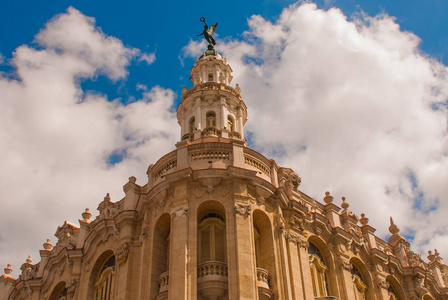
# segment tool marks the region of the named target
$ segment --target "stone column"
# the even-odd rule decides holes
[[[303,283],[301,274],[300,269],[300,263],[298,247],[297,248],[298,237],[291,234],[288,230],[284,229],[280,229],[282,256],[284,262],[283,264],[285,268],[285,275],[284,273],[286,279],[284,283],[285,288],[283,290],[285,294],[285,298],[288,298],[296,300],[300,300],[305,299],[304,292]]]
[[[233,228],[229,228],[232,232],[229,237],[234,236],[228,242],[229,264],[228,262],[229,284],[229,299],[249,300],[258,299],[258,291],[256,285],[256,267],[253,243],[252,230],[253,224],[250,216],[251,214],[251,206],[248,204],[237,202],[234,203]]]
[[[186,203],[179,206],[175,206],[171,211],[172,222],[171,226],[170,245],[169,282],[168,299],[184,300],[188,298],[188,294],[189,288],[187,282],[188,246],[188,234],[189,230],[188,221],[188,204]]]
[[[237,119],[237,126],[238,130],[241,135],[241,138],[244,139],[243,121],[243,119],[241,109],[238,110]]]
[[[355,296],[353,288],[353,284],[352,280],[351,271],[353,267],[351,263],[345,258],[341,257],[338,258],[339,268],[339,275],[341,287],[341,299],[355,299]]]

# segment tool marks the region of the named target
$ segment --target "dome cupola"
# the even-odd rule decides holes
[[[244,134],[243,127],[247,120],[247,108],[242,99],[239,86],[231,87],[230,84],[232,80],[232,69],[224,57],[220,53],[214,49],[213,45],[208,45],[208,48],[195,63],[190,72],[193,88],[187,89],[185,85],[182,91],[182,98],[177,110],[178,121],[181,127],[181,140],[187,140],[191,142],[201,142],[203,138],[210,137],[229,139],[244,139]]]

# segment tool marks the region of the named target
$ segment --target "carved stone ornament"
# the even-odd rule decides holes
[[[384,279],[378,276],[376,279],[377,286],[379,289],[383,289],[388,290],[390,286],[390,284]]]
[[[124,242],[120,247],[115,250],[115,254],[117,258],[117,260],[120,265],[124,265],[126,263],[129,253],[130,247],[128,242]]]
[[[235,212],[240,215],[244,217],[245,220],[250,214],[251,210],[251,205],[247,205],[236,203],[234,205]]]
[[[171,212],[171,214],[172,218],[186,216],[188,216],[188,206],[186,205],[176,208],[174,208]]]
[[[77,285],[77,281],[76,279],[72,279],[69,283],[67,287],[67,294],[73,296],[76,290]]]
[[[351,271],[353,269],[353,265],[349,262],[345,260],[341,259],[340,258],[339,267],[342,269],[347,271]]]

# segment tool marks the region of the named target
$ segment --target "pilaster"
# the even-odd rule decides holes
[[[232,228],[233,232],[232,250],[229,246],[229,278],[230,282],[229,287],[229,299],[245,299],[249,300],[258,299],[258,293],[256,285],[256,265],[254,251],[252,232],[253,225],[251,215],[251,205],[239,202],[234,202],[234,208],[233,221],[234,227]]]

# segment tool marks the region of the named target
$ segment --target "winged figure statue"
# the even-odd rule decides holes
[[[212,25],[209,27],[206,22],[204,17],[203,17],[199,20],[204,23],[204,29],[202,33],[195,36],[199,36],[204,35],[204,38],[210,43],[208,44],[216,45],[216,43],[212,36],[215,32],[216,26],[217,28],[218,23],[216,23]]]

